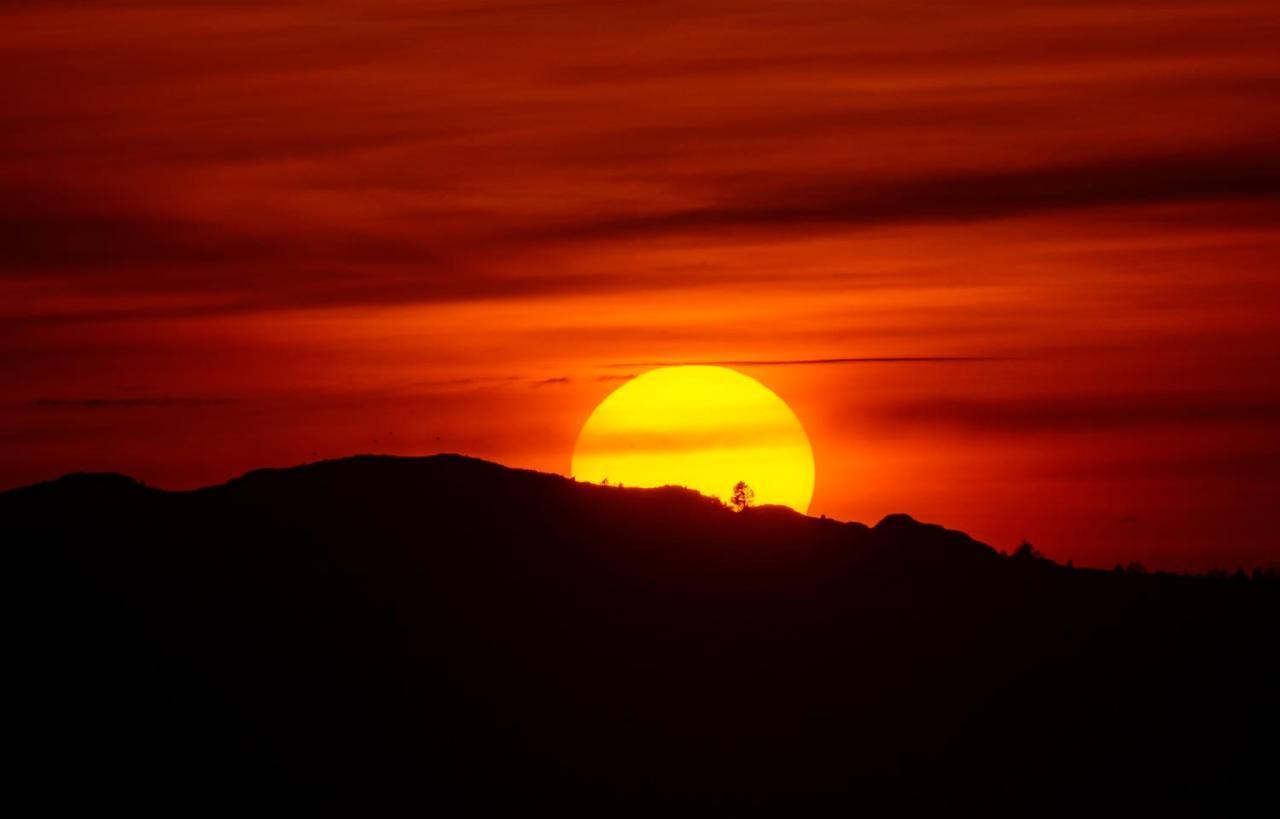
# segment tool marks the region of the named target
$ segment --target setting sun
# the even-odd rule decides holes
[[[679,484],[728,502],[735,483],[743,480],[755,491],[755,503],[784,505],[806,513],[813,493],[815,477],[813,455],[807,435],[793,411],[778,396],[754,379],[722,366],[679,366],[654,369],[625,383],[600,403],[583,426],[573,454],[572,475],[579,480],[647,487]]]

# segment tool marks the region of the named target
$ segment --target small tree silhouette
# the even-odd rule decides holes
[[[1028,541],[1024,539],[1020,544],[1012,556],[1015,560],[1034,561],[1045,560],[1045,556]]]
[[[744,481],[739,481],[734,485],[730,501],[730,506],[739,512],[742,512],[754,503],[755,494],[751,487]]]

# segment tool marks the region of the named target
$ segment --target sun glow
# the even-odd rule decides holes
[[[727,502],[737,481],[746,481],[754,491],[756,504],[780,504],[806,513],[812,497],[815,477],[813,455],[807,436],[794,412],[772,391],[746,375],[721,366],[677,366],[651,370],[623,384],[600,403],[583,425],[572,459],[572,475],[579,480],[643,487],[682,485]]]

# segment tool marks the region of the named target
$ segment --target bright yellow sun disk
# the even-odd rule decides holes
[[[783,504],[803,513],[809,508],[814,486],[814,465],[811,445],[795,413],[776,395],[754,379],[728,368],[711,366],[678,366],[651,370],[625,383],[600,403],[583,426],[572,458],[572,475],[579,480],[642,487],[682,485],[727,502],[737,481],[746,481],[755,492],[755,504]]]

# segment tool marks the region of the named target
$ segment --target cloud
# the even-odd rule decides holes
[[[1044,471],[1054,477],[1067,477],[1088,481],[1176,480],[1197,483],[1243,484],[1261,487],[1280,483],[1280,441],[1256,442],[1254,447],[1247,450],[1232,445],[1210,452],[1165,451],[1138,455],[1110,455],[1106,453],[1087,453],[1079,460],[1064,464],[1056,464],[1052,470]]]
[[[888,224],[962,222],[1024,217],[1071,210],[1225,200],[1274,201],[1280,194],[1280,156],[1267,145],[1250,144],[1159,156],[1107,156],[1079,162],[1046,164],[1011,170],[981,170],[892,178],[859,175],[772,183],[759,179],[718,192],[712,204],[605,218],[566,225],[557,232],[561,237],[600,240],[676,234],[716,234],[728,231],[764,231],[783,232],[848,229]]]
[[[192,408],[221,406],[233,403],[232,399],[189,397],[141,397],[137,398],[81,398],[73,399],[43,398],[32,401],[27,405],[34,408],[61,409],[122,409],[159,407],[168,408]]]
[[[493,385],[514,382],[522,380],[520,376],[510,375],[512,376],[482,376],[446,378],[417,381],[413,382],[413,386],[429,388],[454,387],[480,385]]]
[[[1042,396],[979,399],[942,397],[887,406],[880,414],[881,419],[895,424],[941,426],[969,433],[1004,434],[1112,430],[1162,426],[1217,426],[1255,423],[1266,424],[1280,421],[1280,399],[1266,396],[1229,395],[1200,392],[1188,393],[1169,392],[1142,394]]]
[[[1010,359],[1001,357],[973,356],[883,356],[881,357],[853,357],[790,359],[735,359],[680,361],[659,361],[616,363],[606,366],[621,368],[646,367],[690,366],[758,367],[828,365],[863,364],[962,363],[1005,361]]]
[[[748,178],[708,176],[703,182],[712,192],[709,203],[688,207],[658,207],[638,201],[634,213],[612,213],[592,206],[575,215],[502,212],[479,213],[466,229],[405,232],[377,226],[338,226],[319,220],[308,226],[304,214],[290,232],[246,222],[157,213],[156,207],[86,199],[84,193],[42,191],[10,185],[1,190],[0,240],[6,247],[0,276],[17,281],[59,282],[88,294],[131,293],[143,299],[134,308],[115,308],[124,317],[242,312],[287,308],[524,298],[570,293],[616,293],[688,286],[688,276],[659,270],[641,276],[625,271],[523,273],[514,260],[569,253],[574,243],[693,237],[714,243],[733,233],[754,238],[850,231],[891,224],[985,221],[1076,210],[1232,200],[1272,204],[1280,195],[1280,155],[1263,146],[1243,145],[1202,152],[1135,157],[1123,156],[1005,170],[938,172],[926,176],[847,174],[778,182],[764,169]],[[144,303],[147,295],[184,296],[189,303],[155,308]],[[699,276],[701,286],[734,278],[731,270],[709,269]]]
[[[691,278],[654,269],[640,275],[592,255],[600,249],[634,258],[635,245],[671,239],[701,243],[712,263],[696,277],[701,286],[733,281],[741,267],[713,258],[726,236],[761,243],[796,234],[848,233],[883,226],[999,220],[1067,211],[1223,200],[1266,203],[1277,195],[1277,157],[1268,142],[1274,88],[1270,12],[1251,2],[1117,12],[1091,4],[988,4],[977,10],[935,3],[927,15],[901,9],[850,10],[845,3],[701,3],[678,11],[684,37],[669,36],[674,6],[578,3],[434,4],[428,9],[374,0],[356,7],[324,1],[306,4],[11,4],[0,9],[12,82],[0,120],[0,275],[11,281],[102,300],[41,316],[127,319],[305,308],[504,299],[686,288]]]
[[[5,317],[46,324],[80,320],[141,320],[160,317],[175,318],[299,308],[523,298],[527,296],[612,289],[617,281],[609,276],[584,277],[568,274],[522,275],[485,264],[488,252],[426,237],[407,238],[355,230],[343,232],[319,223],[300,233],[267,236],[261,227],[234,223],[205,223],[120,205],[51,197],[9,187],[0,189],[0,243],[7,249],[0,261],[0,281],[57,286],[84,296],[131,296],[132,305]]]
[[[579,444],[581,452],[593,457],[614,454],[681,454],[701,450],[752,450],[767,451],[776,447],[786,447],[795,444],[794,429],[781,424],[762,422],[749,422],[740,424],[719,425],[709,424],[692,425],[687,428],[670,430],[652,429],[628,429],[593,432],[589,442]]]

